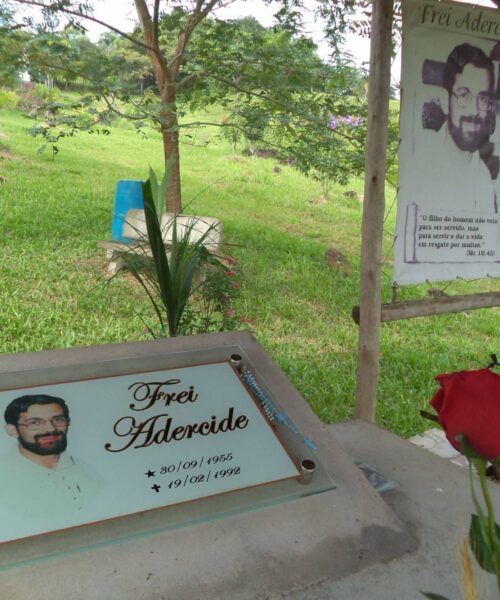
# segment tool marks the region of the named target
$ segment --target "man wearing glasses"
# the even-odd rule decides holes
[[[6,424],[5,429],[8,435],[17,440],[17,447],[7,456],[0,461],[0,482],[4,482],[0,499],[0,506],[15,508],[18,512],[27,511],[33,515],[45,516],[54,512],[69,512],[81,509],[95,494],[98,488],[98,479],[90,468],[66,452],[67,444],[67,434],[70,423],[69,411],[64,399],[47,395],[25,395],[14,399],[7,407],[4,414]]]
[[[418,140],[418,149],[408,167],[413,170],[411,185],[420,206],[462,211],[481,211],[492,216],[499,211],[495,188],[497,172],[490,170],[491,163],[481,156],[490,143],[490,135],[494,132],[496,122],[494,88],[495,79],[493,62],[483,50],[468,43],[463,43],[453,48],[446,61],[443,73],[443,86],[448,91],[447,120],[437,133],[431,130],[421,130]]]
[[[494,70],[492,60],[480,49],[469,44],[465,43],[454,48],[448,57],[444,72],[444,86],[447,90],[449,95],[448,128],[451,137],[459,149],[467,152],[474,153],[487,143],[495,127],[495,116],[493,92],[494,88]]]
[[[468,43],[463,43],[454,47],[448,56],[440,75],[433,83],[445,89],[447,93],[441,110],[441,97],[424,104],[424,112],[427,105],[439,106],[444,118],[443,124],[437,123],[429,128],[423,114],[421,119],[413,118],[413,135],[407,139],[407,151],[412,159],[400,164],[400,184],[402,195],[410,198],[423,210],[435,209],[450,212],[450,217],[460,213],[465,218],[473,216],[466,212],[483,212],[485,218],[495,218],[499,210],[496,189],[498,181],[498,161],[491,154],[490,136],[494,132],[496,121],[495,75],[493,61],[483,50]],[[422,76],[426,66],[424,61]]]

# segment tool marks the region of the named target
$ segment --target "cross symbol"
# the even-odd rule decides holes
[[[161,486],[157,484],[156,484],[151,487],[151,489],[152,489],[157,493],[159,493]]]

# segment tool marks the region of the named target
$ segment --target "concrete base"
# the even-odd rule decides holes
[[[448,460],[463,467],[468,468],[468,462],[467,458],[458,452],[449,442],[446,437],[444,430],[437,428],[432,428],[425,431],[424,433],[413,436],[409,439],[412,443],[431,452],[432,453]]]
[[[464,598],[460,580],[459,543],[467,532],[472,506],[467,471],[376,426],[359,420],[329,426],[339,444],[349,453],[397,482],[397,489],[383,493],[379,501],[372,502],[374,491],[366,488],[358,472],[352,472],[344,454],[333,440],[331,448],[338,451],[337,473],[338,489],[324,494],[201,525],[1,573],[0,586],[2,600],[30,600],[35,596],[42,600],[124,600],[216,599],[371,600],[422,600],[419,590],[432,591],[454,600]],[[493,577],[475,568],[476,581],[480,600],[498,599]],[[417,549],[404,529],[398,529],[395,513],[404,521],[418,543]],[[491,484],[495,505],[500,515],[500,486]]]
[[[193,600],[197,599],[246,600],[289,598],[300,600],[422,600],[419,590],[431,591],[455,600],[463,597],[460,582],[459,545],[468,530],[472,505],[467,470],[364,421],[355,421],[327,426],[319,421],[277,367],[249,334],[224,334],[213,336],[195,336],[196,348],[215,352],[222,347],[224,357],[238,345],[291,417],[319,446],[319,459],[338,484],[336,490],[212,521],[0,572],[0,600],[161,600]],[[96,364],[111,358],[149,357],[150,361],[160,360],[164,351],[189,352],[194,339],[181,339],[90,349],[80,349],[4,357],[0,362],[0,375],[5,378],[14,367],[24,369],[26,378],[34,365],[83,365],[90,355]],[[353,463],[353,458],[362,461],[398,484],[397,488],[378,495]],[[498,599],[493,577],[478,571],[478,586],[481,600]],[[495,505],[500,516],[500,486],[491,485]]]
[[[168,600],[172,598],[191,600],[203,597],[209,599],[252,599],[278,597],[295,589],[307,589],[327,579],[338,579],[376,562],[388,560],[408,549],[408,538],[404,531],[387,526],[391,516],[389,510],[375,518],[362,512],[357,502],[350,510],[344,503],[346,496],[339,498],[333,491],[320,495],[202,525],[179,529],[168,533],[37,564],[31,567],[10,570],[0,575],[2,600],[27,600],[33,597],[34,585],[36,581],[36,598],[40,600],[91,600]]]
[[[195,342],[197,351],[204,347],[211,353],[222,346],[227,349],[238,345],[266,383],[273,397],[278,399],[289,415],[319,447],[318,458],[335,480],[338,489],[205,523],[195,525],[11,569],[0,573],[1,600],[65,600],[191,600],[201,597],[210,599],[253,600],[298,593],[303,589],[321,591],[321,582],[340,580],[371,565],[393,559],[417,548],[416,541],[392,510],[375,491],[337,443],[331,429],[320,422],[277,367],[249,334],[222,334],[92,349],[78,349],[17,356],[16,365],[27,371],[34,366],[84,364],[89,360],[97,362],[107,355],[114,359],[149,356],[158,358],[165,352],[185,352]],[[4,357],[0,370],[7,372],[14,358]]]
[[[471,498],[468,470],[371,424],[357,420],[330,426],[337,441],[350,455],[368,463],[375,469],[398,483],[398,488],[381,494],[384,500],[410,529],[418,541],[418,551],[387,563],[370,567],[360,573],[348,575],[337,582],[328,582],[315,588],[293,595],[294,599],[325,600],[423,600],[419,590],[435,592],[453,600],[464,598],[459,553],[460,542],[468,533],[471,512],[475,512]],[[475,564],[475,578],[480,600],[497,600],[499,596],[494,577],[477,568]],[[500,485],[491,482],[490,486],[498,522],[500,514]]]

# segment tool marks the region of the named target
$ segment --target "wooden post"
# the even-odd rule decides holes
[[[361,252],[360,305],[360,320],[356,385],[355,416],[374,421],[376,394],[379,372],[380,317],[381,311],[381,263],[384,213],[385,205],[385,178],[390,80],[392,21],[393,13],[393,0],[372,0],[372,15],[367,134],[365,153],[365,174]]]

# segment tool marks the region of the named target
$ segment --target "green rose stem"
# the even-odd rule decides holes
[[[495,575],[498,590],[500,594],[500,528],[495,521],[494,507],[490,494],[487,478],[486,469],[487,461],[475,452],[467,443],[464,435],[458,435],[456,439],[460,446],[461,453],[469,459],[469,475],[472,498],[478,514],[472,514],[469,537],[469,542],[475,557],[481,568]],[[486,515],[475,493],[473,466],[478,471],[480,485],[487,511]],[[429,592],[421,591],[421,594],[430,600],[448,600],[443,596]],[[500,459],[491,462],[498,468],[500,464]]]
[[[473,548],[475,554],[479,561],[481,566],[485,568],[484,563],[478,558],[478,553],[483,556],[488,555],[491,562],[491,568],[485,569],[496,574],[497,588],[500,593],[500,543],[499,530],[495,520],[494,508],[489,489],[486,472],[487,461],[477,455],[472,456],[468,448],[466,454],[469,459],[469,467],[470,481],[473,500],[477,510],[480,523],[480,530],[486,534],[486,539],[482,536],[475,542],[480,541],[481,548],[477,549]],[[472,466],[475,466],[479,476],[480,485],[487,511],[487,519],[475,493]],[[471,532],[473,527],[471,524]]]
[[[487,509],[488,513],[488,527],[490,539],[494,550],[493,555],[493,560],[495,567],[495,571],[497,582],[497,587],[500,594],[500,541],[498,537],[493,504],[490,493],[486,473],[486,465],[484,462],[479,474],[481,488]]]

